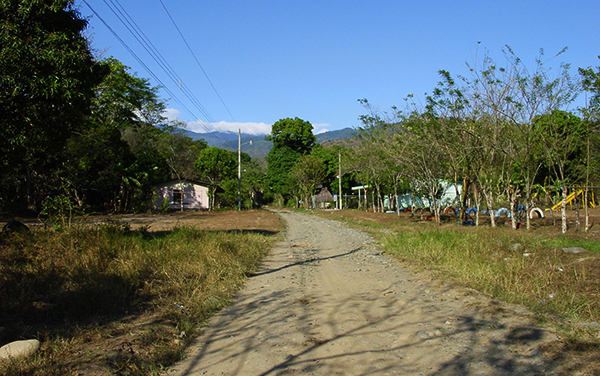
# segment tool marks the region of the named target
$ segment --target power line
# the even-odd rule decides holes
[[[112,5],[112,6],[105,0],[103,1],[115,15],[147,52],[163,70],[175,85],[181,85],[183,93],[197,108],[207,119],[210,122],[215,123],[215,121],[205,108],[184,83],[183,84],[178,76],[170,65],[137,24],[124,8],[120,4],[117,0],[108,0]]]
[[[234,122],[237,122],[232,114],[215,87],[193,51],[182,33],[166,7],[162,0],[159,0],[165,11],[184,42],[199,67],[208,81],[221,102],[231,117]]]
[[[105,3],[114,14],[142,46],[165,72],[169,78],[182,88],[183,93],[210,122],[216,123],[214,120],[185,84],[182,85],[181,81],[175,72],[158,51],[133,20],[121,6],[122,12],[118,9],[116,11],[104,0]],[[89,4],[86,0],[82,0],[85,5],[90,9],[115,37],[136,60],[182,108],[195,118],[199,125],[209,133],[211,132],[207,126],[193,113],[162,81],[125,42]],[[216,135],[213,136],[220,142],[223,147],[226,142]],[[139,32],[131,31],[136,28]]]
[[[177,86],[178,83],[181,87],[181,81],[178,76],[162,55],[156,48],[123,7],[116,1],[109,0],[118,11],[122,17],[117,14],[114,8],[109,5],[106,0],[104,0],[105,3],[136,39],[167,75]],[[195,104],[199,111],[206,117],[209,122],[215,122],[211,115],[206,110],[202,105],[194,96],[192,92],[184,84],[182,92],[183,92],[193,104]],[[126,25],[130,24],[131,28]]]

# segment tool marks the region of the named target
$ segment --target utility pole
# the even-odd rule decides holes
[[[241,211],[241,129],[238,129],[238,210]]]
[[[342,179],[341,164],[341,152],[338,152],[339,163],[338,164],[338,181],[339,185],[338,200],[338,209],[342,210],[342,196],[343,198],[342,191],[342,184],[341,177]]]

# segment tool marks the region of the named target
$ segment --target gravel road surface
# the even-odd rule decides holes
[[[186,359],[171,369],[168,375],[441,375],[548,375],[556,372],[550,359],[546,358],[540,348],[542,344],[556,339],[554,334],[533,324],[526,309],[511,306],[483,297],[478,293],[429,279],[406,270],[387,256],[367,234],[349,228],[339,222],[287,211],[278,211],[288,225],[286,237],[271,253],[263,265],[234,299],[231,306],[211,319],[199,341],[190,351]]]

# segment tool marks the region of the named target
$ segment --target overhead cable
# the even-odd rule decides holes
[[[178,77],[174,71],[162,56],[124,9],[123,11],[131,21],[125,22],[109,4],[105,2],[107,5],[144,48],[153,58],[171,79],[181,86],[182,91],[195,107],[206,117],[209,122],[216,123],[212,117],[204,108],[189,89]],[[208,133],[212,132],[205,123],[201,121],[199,117],[195,115],[193,111],[180,100],[145,63],[127,44],[89,4],[86,0],[82,0],[83,2],[107,28],[124,47],[149,74],[158,82],[161,87],[169,95],[186,111],[195,118],[197,123]],[[225,148],[225,141],[215,134],[214,136],[220,143]],[[136,33],[132,31],[133,26],[139,30],[136,37]],[[147,39],[147,43],[142,43],[141,38]],[[131,27],[126,26],[128,22]],[[164,63],[159,63],[161,59]],[[149,50],[153,49],[154,53]]]
[[[119,20],[142,46],[146,51],[163,70],[176,86],[181,85],[183,94],[191,101],[206,118],[210,123],[216,123],[212,117],[200,102],[183,82],[180,83],[180,80],[174,70],[145,34],[139,27],[123,7],[119,4],[118,0],[104,0],[104,2]],[[111,6],[108,2],[109,2],[113,5]]]
[[[237,122],[227,106],[218,92],[216,88],[213,84],[208,75],[200,63],[198,59],[184,36],[169,12],[162,0],[159,0],[165,11],[184,42],[199,67],[221,102],[234,122]]]

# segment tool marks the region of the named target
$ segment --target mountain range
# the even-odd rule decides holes
[[[223,148],[228,150],[237,151],[238,145],[238,133],[234,132],[222,132],[198,133],[187,130],[183,133],[194,140],[204,139],[209,146],[213,146]],[[242,152],[247,153],[251,158],[256,160],[261,159],[266,159],[269,152],[272,147],[272,142],[265,140],[265,135],[252,135],[242,133],[241,136],[242,147],[241,148]],[[355,130],[351,128],[345,128],[340,130],[324,132],[316,135],[317,139],[317,143],[323,144],[353,138]]]

